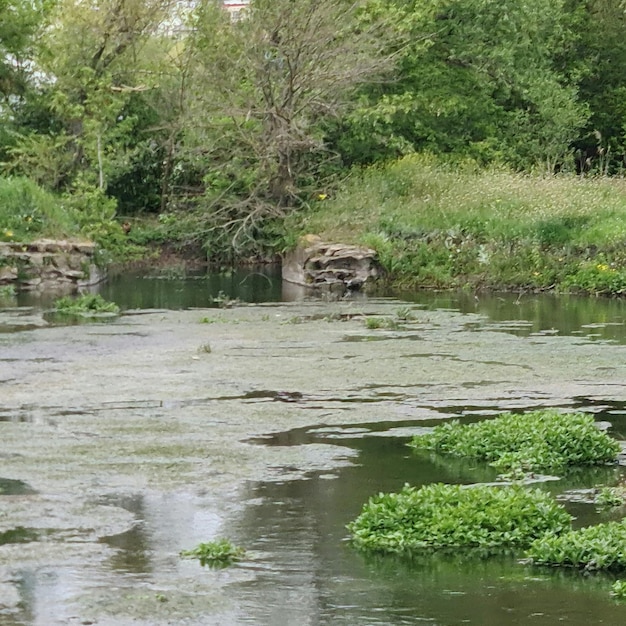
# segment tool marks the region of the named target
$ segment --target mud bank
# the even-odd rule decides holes
[[[112,323],[54,327],[30,310],[28,327],[0,334],[0,538],[0,619],[0,626],[71,624],[228,624],[276,622],[252,617],[233,592],[233,585],[251,583],[268,566],[268,555],[257,551],[241,567],[215,572],[179,558],[179,551],[228,533],[230,525],[251,504],[248,486],[257,481],[285,481],[316,470],[332,471],[356,461],[353,449],[336,445],[263,446],[257,438],[302,427],[433,419],[457,412],[459,406],[513,408],[574,405],[578,397],[626,402],[626,346],[551,335],[520,337],[484,327],[482,317],[451,312],[411,310],[411,316],[391,329],[366,329],[365,318],[374,315],[395,316],[402,303],[388,301],[241,306],[230,310],[210,310],[129,312]],[[283,605],[291,599],[279,596],[271,600]],[[3,312],[0,321],[4,322],[16,313]],[[140,550],[143,563],[131,557]]]

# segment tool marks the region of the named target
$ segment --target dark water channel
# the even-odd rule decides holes
[[[244,511],[228,522],[228,536],[248,550],[251,558],[236,567],[255,572],[248,580],[230,583],[230,594],[239,608],[236,623],[276,625],[376,625],[415,624],[496,626],[568,624],[574,626],[601,624],[616,626],[626,623],[626,603],[616,604],[609,596],[611,577],[528,567],[510,555],[481,560],[466,554],[422,557],[411,561],[388,557],[367,557],[353,550],[346,541],[346,524],[357,516],[365,500],[379,491],[397,491],[406,481],[416,486],[432,482],[461,483],[490,482],[496,474],[488,467],[411,452],[406,445],[410,434],[435,423],[419,421],[368,424],[343,428],[320,426],[267,435],[249,443],[261,446],[305,446],[313,444],[337,445],[350,450],[352,462],[334,471],[311,472],[305,479],[250,483],[244,495]],[[427,309],[449,309],[484,316],[467,322],[471,330],[495,329],[522,336],[551,334],[578,335],[594,340],[626,343],[626,301],[540,295],[474,295],[421,293],[401,295],[404,300]],[[297,299],[307,295],[282,285],[278,270],[259,270],[216,275],[148,277],[119,276],[100,287],[100,293],[125,309],[177,309],[218,306],[225,298],[257,303]],[[585,491],[598,485],[616,484],[623,471],[613,467],[578,473],[560,481],[551,481],[540,484],[563,500],[579,526],[609,519],[610,514],[598,514],[592,504],[584,503]],[[112,567],[133,576],[149,572],[155,538],[140,524],[132,532],[104,540],[118,551]],[[574,408],[595,412],[598,420],[610,421],[615,437],[626,440],[626,406],[620,403],[590,401],[579,397]],[[446,407],[446,415],[455,412],[460,419],[475,420],[500,409],[498,408]],[[0,309],[48,305],[46,301],[27,295],[0,301]],[[0,479],[0,496],[29,493],[27,484]],[[141,505],[130,502],[123,505],[142,521]],[[16,541],[28,541],[28,528]],[[0,534],[0,545],[13,539]]]
[[[626,343],[626,298],[606,298],[545,294],[476,294],[461,292],[423,292],[386,294],[426,309],[445,309],[484,316],[481,321],[468,321],[468,328],[476,331],[496,329],[519,336],[548,335],[574,335],[590,339]],[[276,266],[260,266],[219,273],[205,273],[147,272],[140,274],[120,274],[95,288],[104,298],[115,302],[123,309],[175,309],[219,307],[229,300],[247,303],[261,303],[302,300],[312,295],[302,288],[282,282],[280,268]],[[55,296],[23,293],[13,297],[0,295],[0,312],[3,308],[50,307]]]
[[[321,426],[271,435],[257,443],[293,446],[321,443],[342,445],[359,451],[355,464],[330,473],[316,471],[303,480],[254,484],[249,488],[252,504],[231,531],[261,559],[269,558],[273,564],[252,582],[237,586],[236,596],[262,624],[431,624],[444,625],[471,624],[487,626],[566,623],[581,626],[591,624],[622,624],[626,618],[626,606],[615,603],[607,595],[613,578],[606,576],[585,576],[576,572],[534,568],[522,564],[512,555],[482,560],[469,554],[440,556],[432,555],[410,560],[387,557],[369,557],[354,551],[346,541],[346,524],[357,516],[365,500],[379,491],[398,491],[406,481],[417,486],[433,482],[464,484],[493,481],[496,475],[490,468],[463,460],[450,460],[424,453],[414,454],[406,445],[410,432],[418,432],[430,423],[423,421],[367,424],[342,428]],[[599,514],[592,504],[580,502],[598,484],[614,484],[623,473],[618,468],[602,468],[571,475],[564,480],[544,482],[540,486],[553,492],[576,518],[576,527],[611,519],[611,514]],[[626,429],[626,406],[599,406],[582,398],[578,400],[579,408],[596,412],[599,420],[612,419],[617,436]],[[293,601],[284,602],[285,595]]]

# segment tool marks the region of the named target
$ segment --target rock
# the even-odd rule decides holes
[[[376,257],[376,252],[372,249],[356,245],[324,242],[317,235],[306,235],[295,250],[287,254],[283,260],[282,271],[283,280],[308,287],[323,289],[327,289],[334,292],[341,291],[357,291],[371,284],[381,273]]]

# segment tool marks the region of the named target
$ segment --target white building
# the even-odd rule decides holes
[[[222,3],[225,9],[230,15],[232,21],[237,21],[241,19],[245,11],[250,3],[250,0],[223,0]]]

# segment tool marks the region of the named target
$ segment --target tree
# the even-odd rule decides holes
[[[605,174],[623,170],[626,165],[626,2],[622,0],[571,0],[569,10],[576,19],[576,26],[579,37],[576,48],[572,50],[567,62],[578,69],[581,98],[589,105],[590,115],[588,122],[576,143],[581,171],[594,171]]]
[[[562,0],[504,0],[428,0],[422,1],[388,0],[405,12],[403,25],[418,43],[404,48],[396,81],[364,90],[362,107],[337,130],[335,140],[348,161],[367,162],[368,154],[377,154],[384,158],[413,150],[468,155],[480,161],[504,161],[519,167],[530,167],[537,163],[553,165],[564,158],[587,117],[586,109],[578,99],[576,85],[557,65],[573,38]],[[433,33],[426,42],[419,37],[423,33]]]
[[[5,99],[9,96],[22,93],[25,88],[27,70],[25,63],[28,59],[34,33],[37,29],[44,6],[43,0],[0,0],[0,14],[2,18],[0,22],[0,98]]]
[[[41,184],[57,190],[93,186],[104,192],[110,172],[120,165],[136,126],[136,117],[126,115],[131,99],[138,93],[152,88],[151,77],[141,62],[141,52],[146,43],[171,17],[175,0],[58,0],[50,14],[47,27],[39,42],[35,62],[41,77],[39,88],[40,101],[48,117],[55,120],[54,132],[40,133],[34,128],[24,127],[21,139],[13,150],[12,169],[25,172],[39,171]]]
[[[193,40],[198,62],[188,126],[186,148],[203,158],[205,164],[206,206],[214,226],[227,233],[236,244],[254,233],[255,228],[265,219],[285,215],[302,204],[319,182],[316,178],[322,165],[330,156],[322,134],[325,120],[342,115],[353,105],[352,97],[358,85],[380,79],[393,65],[393,39],[399,36],[391,27],[394,14],[378,10],[376,4],[347,0],[253,0],[245,19],[233,24],[216,3],[204,0],[195,14]]]

